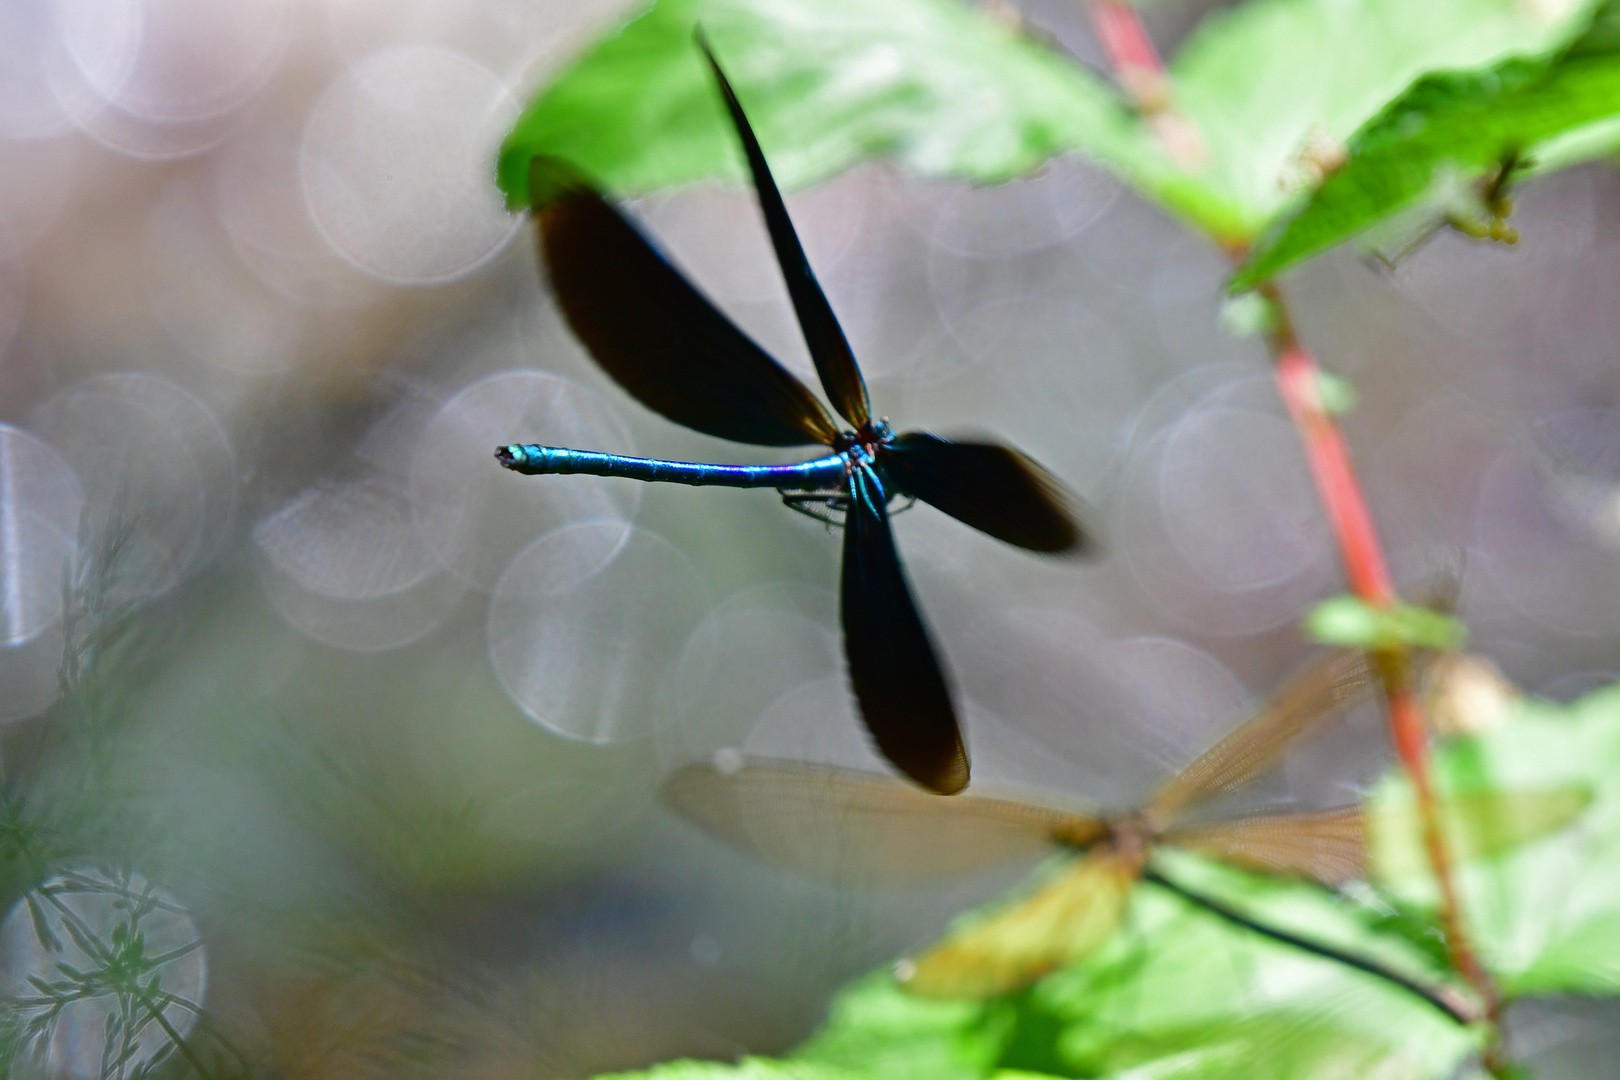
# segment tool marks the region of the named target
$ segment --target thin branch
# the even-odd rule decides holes
[[[1297,949],[1373,976],[1398,987],[1422,999],[1459,1024],[1471,1024],[1481,1019],[1479,1008],[1448,986],[1425,984],[1382,965],[1373,960],[1329,946],[1259,922],[1220,902],[1182,886],[1149,867],[1143,871],[1142,878],[1235,925]]]

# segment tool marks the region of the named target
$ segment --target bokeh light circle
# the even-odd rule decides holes
[[[213,157],[213,209],[237,257],[263,284],[301,309],[325,310],[351,308],[373,301],[389,287],[333,249],[314,221],[300,182],[301,129],[283,120],[272,119],[247,130],[242,137],[229,140]]]
[[[208,0],[54,0],[63,43],[88,87],[106,102],[133,117],[160,124],[184,124],[215,117],[239,105],[268,76],[286,40],[290,10],[284,0],[235,0],[227,5]]]
[[[743,590],[713,608],[684,643],[673,677],[670,764],[705,759],[720,748],[739,745],[761,716],[779,696],[797,685],[842,670],[841,637],[837,622],[837,598],[829,590],[796,582],[773,582]]]
[[[192,155],[217,143],[228,133],[234,113],[270,76],[286,43],[291,11],[283,0],[245,0],[225,5],[206,0],[53,0],[60,43],[44,55],[43,69],[59,107],[83,132],[110,149],[143,159],[170,159]]]
[[[310,214],[332,247],[366,272],[388,281],[409,284],[444,282],[469,272],[493,256],[512,236],[523,219],[505,211],[489,167],[504,128],[516,117],[515,104],[498,78],[481,64],[450,50],[425,45],[394,48],[357,61],[329,86],[306,120],[301,156],[302,184]]]
[[[1482,480],[1474,530],[1480,565],[1498,591],[1518,613],[1556,631],[1583,636],[1612,634],[1620,629],[1620,412],[1593,407],[1552,412],[1524,426],[1517,438],[1508,439]]]
[[[428,423],[411,460],[409,487],[419,529],[441,564],[479,588],[489,590],[517,553],[538,535],[577,521],[606,519],[631,520],[643,494],[637,481],[577,475],[526,477],[501,468],[494,459],[495,446],[516,442],[534,442],[614,453],[634,453],[630,440],[617,419],[591,392],[563,378],[542,372],[520,371],[493,375],[469,385],[445,403]]]
[[[530,718],[556,734],[598,744],[626,742],[651,735],[669,673],[690,633],[710,607],[702,580],[686,554],[656,534],[614,520],[574,524],[542,536],[515,558],[495,587],[488,616],[488,651],[494,671],[509,696]]]
[[[740,745],[745,755],[830,764],[876,772],[894,772],[876,750],[860,719],[847,674],[842,671],[802,683],[782,693],[763,711]]]
[[[0,4],[0,139],[37,139],[60,132],[68,123],[51,91],[45,67],[45,57],[60,45],[57,27],[50,4],[38,2]]]
[[[529,82],[537,85],[551,68],[572,58],[571,51],[579,49],[578,28],[581,22],[617,18],[622,8],[615,0],[483,0],[475,5],[447,3],[442,0],[393,0],[383,5],[353,0],[320,0],[331,43],[346,60],[362,57],[380,47],[417,43],[431,43],[463,52],[499,72],[523,72]]]
[[[15,427],[0,424],[0,722],[29,717],[44,711],[57,697],[63,648],[63,582],[74,561],[84,496],[78,477],[68,462],[47,443]]]
[[[0,646],[13,647],[32,640],[60,619],[62,612],[62,582],[75,554],[84,493],[72,466],[47,443],[15,427],[0,424]]]
[[[305,491],[255,527],[253,536],[261,552],[302,587],[330,596],[361,600],[372,599],[405,590],[419,583],[438,568],[412,527],[410,505],[405,497],[382,484],[362,482],[339,485],[322,485]]]
[[[443,572],[415,527],[410,499],[395,486],[374,479],[317,486],[303,492],[257,524],[252,533],[263,562],[265,590],[281,616],[312,638],[340,648],[369,652],[401,647],[421,638],[441,623],[465,588],[459,580]]]
[[[1297,433],[1280,417],[1225,407],[1202,411],[1187,418],[1168,436],[1159,465],[1159,498],[1164,527],[1182,560],[1209,586],[1225,593],[1272,587],[1306,571],[1321,556],[1325,533],[1300,453]]]
[[[143,36],[144,6],[141,0],[52,0],[50,7],[64,55],[52,71],[58,94],[71,111],[83,113],[90,105],[91,98],[96,106],[118,100],[136,67]]]
[[[55,444],[75,466],[86,488],[93,535],[115,524],[128,527],[132,536],[117,571],[116,595],[127,597],[153,596],[168,591],[214,553],[230,529],[236,505],[236,465],[231,442],[211,410],[195,396],[166,380],[146,373],[122,372],[93,376],[57,392],[34,412],[33,426]]]
[[[1203,402],[1153,438],[1137,438],[1119,487],[1123,492],[1119,547],[1139,588],[1155,607],[1179,624],[1209,635],[1238,636],[1262,632],[1299,618],[1306,606],[1333,587],[1338,565],[1295,434],[1281,417],[1222,400],[1251,384],[1241,381],[1209,391]]]
[[[787,300],[787,294],[754,193],[733,187],[698,186],[644,201],[636,209],[660,245],[712,298],[725,303]],[[785,201],[807,257],[819,276],[825,277],[859,237],[871,192],[860,171],[787,196]]]
[[[935,247],[960,255],[978,258],[996,258],[1056,244],[1072,238],[1101,217],[1122,190],[1119,181],[1092,162],[1076,155],[1052,160],[1032,176],[992,186],[944,183],[917,187],[911,191],[904,210]]]
[[[986,611],[971,623],[955,651],[958,670],[974,701],[1068,766],[1088,798],[1105,805],[1130,805],[1230,726],[1245,701],[1245,689],[1232,672],[1211,654],[1177,639],[1159,636],[1114,638],[1095,622],[1063,606],[1042,602],[1013,604]]]

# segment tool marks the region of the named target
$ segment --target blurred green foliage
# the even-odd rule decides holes
[[[1566,706],[1532,699],[1519,704],[1511,721],[1483,735],[1447,743],[1434,758],[1436,784],[1446,793],[1529,788],[1578,787],[1590,792],[1591,802],[1574,827],[1493,858],[1462,865],[1457,880],[1473,937],[1490,969],[1510,994],[1614,994],[1620,991],[1620,768],[1620,688],[1610,686]],[[1393,902],[1414,911],[1432,910],[1436,900],[1430,876],[1387,848],[1374,854],[1385,867],[1397,862],[1408,870],[1385,874],[1380,886]],[[1392,777],[1375,793],[1375,805],[1398,807],[1410,796],[1403,782]]]
[[[869,157],[893,160],[921,175],[993,183],[1024,175],[1052,156],[1082,146],[1128,174],[1162,200],[1199,220],[1223,221],[1230,212],[1207,187],[1181,173],[1113,91],[1097,77],[956,0],[661,0],[592,48],[538,96],[503,143],[497,176],[511,206],[528,205],[528,161],[540,152],[570,160],[614,193],[629,195],[715,176],[739,181],[744,175],[740,149],[692,37],[700,22],[748,111],[779,183],[786,189],[814,183]]]
[[[1179,107],[1197,124],[1212,153],[1204,167],[1191,174],[1174,163],[1122,97],[1097,75],[956,0],[660,0],[590,49],[536,97],[503,144],[497,176],[511,206],[527,205],[527,162],[541,152],[571,160],[610,190],[625,196],[705,178],[741,179],[741,159],[691,37],[701,21],[748,111],[780,183],[789,188],[816,182],[869,157],[891,160],[919,175],[994,183],[1025,174],[1058,153],[1084,151],[1173,213],[1226,245],[1251,242],[1307,181],[1300,159],[1315,139],[1342,142],[1415,78],[1438,68],[1487,64],[1511,54],[1535,54],[1566,41],[1581,11],[1551,17],[1515,0],[1359,0],[1255,0],[1205,21],[1170,65]]]
[[[1211,145],[1212,164],[1206,179],[1241,209],[1244,238],[1258,234],[1311,180],[1313,143],[1340,145],[1416,78],[1439,68],[1468,67],[1552,48],[1567,38],[1572,16],[1578,21],[1579,4],[1569,4],[1561,16],[1546,14],[1547,6],[1503,0],[1359,0],[1353,4],[1323,0],[1253,0],[1206,19],[1169,64],[1177,102]]]
[[[1466,638],[1466,628],[1454,617],[1419,606],[1403,603],[1387,607],[1378,607],[1349,594],[1341,594],[1320,602],[1306,615],[1305,628],[1308,637],[1325,644],[1362,649],[1380,649],[1401,646],[1413,646],[1441,650],[1454,650],[1461,647]]]
[[[1329,173],[1299,212],[1288,218],[1259,245],[1233,281],[1234,289],[1256,284],[1312,256],[1409,210],[1430,221],[1451,220],[1467,231],[1489,231],[1490,219],[1507,208],[1491,205],[1490,190],[1524,175],[1553,170],[1613,152],[1620,142],[1620,6],[1610,1],[1597,10],[1588,29],[1565,48],[1545,58],[1509,60],[1483,69],[1426,75],[1384,108],[1350,140],[1345,165]]]

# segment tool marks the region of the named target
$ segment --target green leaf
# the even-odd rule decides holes
[[[1490,225],[1507,207],[1493,204],[1489,191],[1522,172],[1541,172],[1614,150],[1620,140],[1620,35],[1614,32],[1620,5],[1612,0],[1598,10],[1589,29],[1564,50],[1544,59],[1513,59],[1475,70],[1432,74],[1421,79],[1364,126],[1349,142],[1347,163],[1326,178],[1301,209],[1265,237],[1232,282],[1232,289],[1250,288],[1302,260],[1404,213],[1452,221],[1471,232]]]
[[[700,21],[734,82],[784,187],[808,185],[868,158],[884,158],[922,176],[994,183],[1025,174],[1056,154],[1083,150],[1146,195],[1226,246],[1247,245],[1291,196],[1286,184],[1308,139],[1343,140],[1416,76],[1437,67],[1483,64],[1511,53],[1549,49],[1566,35],[1570,18],[1549,18],[1517,0],[1255,0],[1206,20],[1172,65],[1178,107],[1198,125],[1214,153],[1208,166],[1192,175],[1171,160],[1153,133],[1107,82],[1068,59],[994,21],[963,0],[658,0],[589,50],[535,99],[504,144],[496,172],[512,207],[528,206],[527,163],[538,152],[566,158],[621,196],[708,178],[742,178],[737,148],[691,39]]]
[[[1376,607],[1354,596],[1342,594],[1318,603],[1305,618],[1305,631],[1311,638],[1325,644],[1373,650],[1405,645],[1450,651],[1460,648],[1466,637],[1466,630],[1456,618],[1426,608],[1404,603],[1389,607]]]
[[[1088,959],[1048,977],[1028,991],[985,1004],[926,1001],[910,997],[886,975],[865,978],[839,997],[826,1028],[797,1052],[798,1059],[888,1078],[949,1078],[1062,1076],[1268,1080],[1334,1075],[1441,1080],[1477,1045],[1477,1033],[1388,982],[1256,935],[1150,884],[1136,889],[1126,929]],[[1385,963],[1410,976],[1437,981],[1442,975],[1424,950],[1373,928],[1370,910],[1311,886],[1243,873],[1191,855],[1167,852],[1156,858],[1175,880],[1266,922]]]
[[[1529,699],[1516,703],[1511,720],[1485,733],[1440,743],[1432,763],[1436,786],[1443,797],[1486,791],[1585,789],[1591,804],[1572,827],[1458,867],[1456,877],[1470,934],[1488,966],[1509,993],[1620,993],[1620,687],[1610,686],[1566,706]],[[1382,885],[1401,903],[1432,911],[1437,898],[1431,876],[1411,868],[1381,871]],[[1390,805],[1409,805],[1411,796],[1403,780],[1393,777],[1383,783],[1368,803],[1373,814]],[[1384,842],[1376,838],[1375,864],[1383,868],[1390,859]]]
[[[1446,796],[1439,807],[1439,817],[1452,859],[1461,864],[1497,856],[1566,828],[1582,814],[1591,803],[1591,792],[1583,787],[1566,785],[1545,789],[1473,792]],[[1401,783],[1369,803],[1365,811],[1374,864],[1383,879],[1422,878],[1431,872],[1419,814],[1410,788]]]
[[[1143,886],[1136,895],[1128,931],[1091,959],[1048,978],[1032,991],[1030,1006],[1062,1022],[1054,1047],[1066,1075],[1266,1080],[1316,1076],[1446,1077],[1475,1045],[1476,1034],[1407,992],[1381,980],[1239,928],[1153,886]],[[1319,888],[1242,873],[1186,854],[1159,856],[1177,882],[1213,896],[1269,925],[1278,925],[1312,939],[1362,953],[1411,973],[1427,972],[1427,958],[1404,942],[1368,931],[1354,908]]]
[[[527,161],[540,152],[565,158],[620,196],[708,178],[744,177],[736,139],[692,40],[700,21],[738,92],[783,187],[805,186],[871,157],[891,160],[919,175],[992,184],[1026,174],[1054,155],[1081,148],[1169,208],[1216,235],[1235,235],[1236,210],[1210,188],[1177,167],[1113,89],[1079,65],[997,23],[963,0],[659,0],[585,53],[532,103],[505,140],[498,164],[498,181],[512,207],[528,206]]]
[[[1196,124],[1210,145],[1214,160],[1205,179],[1241,210],[1246,235],[1256,235],[1317,171],[1332,163],[1309,160],[1327,157],[1416,78],[1437,69],[1472,67],[1554,49],[1580,24],[1583,0],[1565,2],[1557,15],[1543,14],[1547,6],[1504,0],[1253,0],[1205,19],[1170,65],[1178,107]]]
[[[950,1002],[917,998],[901,990],[888,972],[869,976],[846,989],[832,1005],[827,1025],[794,1053],[797,1059],[825,1065],[869,1071],[888,1080],[972,1080],[993,1073],[1013,1033],[1014,1011],[1007,1003]]]

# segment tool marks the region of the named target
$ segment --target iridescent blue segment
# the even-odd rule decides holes
[[[770,466],[743,466],[669,461],[530,444],[515,444],[498,448],[494,455],[504,467],[525,475],[580,474],[692,485],[746,488],[778,488],[810,490],[835,487],[844,483],[849,464],[843,455],[836,454],[800,463]]]

